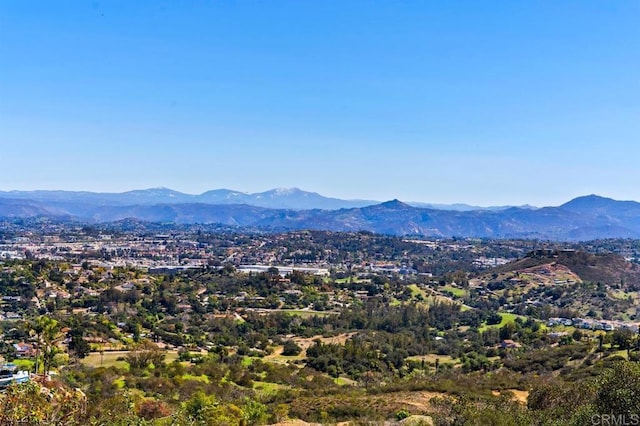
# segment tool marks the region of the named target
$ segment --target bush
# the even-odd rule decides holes
[[[147,420],[149,420],[166,417],[172,414],[170,407],[164,402],[152,399],[145,399],[139,403],[136,410],[138,415],[139,416]]]
[[[598,390],[596,398],[596,407],[600,413],[619,415],[636,414],[640,403],[640,366],[632,362],[623,361],[614,364],[611,370],[607,371],[598,378]]]
[[[400,421],[410,416],[410,414],[407,410],[403,409],[401,409],[395,413],[395,416],[398,421]]]
[[[282,355],[287,356],[296,356],[300,354],[302,350],[302,348],[296,344],[293,340],[289,340],[284,343],[284,346],[282,354]]]

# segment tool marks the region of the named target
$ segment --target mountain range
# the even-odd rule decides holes
[[[223,205],[234,204],[243,204],[265,208],[302,210],[313,209],[335,210],[345,208],[362,207],[381,203],[374,200],[347,200],[322,196],[318,193],[306,191],[296,188],[277,188],[263,192],[255,193],[248,193],[227,189],[220,189],[212,190],[196,195],[188,194],[166,188],[161,187],[141,190],[136,190],[120,193],[102,193],[79,191],[45,190],[27,191],[0,191],[0,198],[36,201],[58,206],[81,203],[100,206],[109,205],[142,205],[195,203]],[[461,203],[453,204],[436,204],[420,202],[406,202],[415,207],[460,211],[483,210],[501,210],[511,207],[507,206],[480,207]]]
[[[325,197],[317,193],[305,191],[295,188],[278,188],[258,193],[248,193],[227,189],[220,189],[212,190],[196,195],[188,194],[166,188],[150,188],[152,189],[136,190],[120,193],[102,193],[78,191],[0,191],[0,197],[5,198],[36,201],[64,207],[70,204],[82,204],[102,206],[146,205],[169,204],[213,204],[218,205],[241,204],[274,209],[292,209],[296,210],[317,209],[333,210],[343,208],[361,207],[379,203],[371,200],[344,200],[336,198]]]
[[[640,238],[640,203],[633,201],[619,201],[594,195],[580,197],[556,207],[533,208],[529,206],[489,208],[458,207],[449,209],[415,206],[396,200],[381,203],[363,200],[341,200],[295,189],[279,189],[253,194],[221,189],[193,196],[164,188],[126,192],[121,194],[61,191],[18,191],[0,192],[0,217],[9,218],[45,217],[59,220],[73,220],[91,223],[116,221],[131,218],[152,222],[195,223],[216,223],[235,226],[285,230],[308,229],[339,231],[367,231],[395,235],[413,235],[447,237],[516,238],[531,238],[555,240],[585,240],[601,238]]]

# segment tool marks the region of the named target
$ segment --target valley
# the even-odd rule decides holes
[[[31,385],[81,389],[75,402],[87,408],[65,414],[77,420],[104,423],[116,405],[121,424],[287,424],[288,419],[310,423],[399,421],[407,417],[442,425],[473,418],[490,419],[498,411],[509,424],[519,419],[552,419],[556,414],[540,394],[550,386],[559,393],[572,384],[585,383],[640,357],[638,297],[640,267],[635,261],[640,245],[633,240],[607,240],[573,243],[527,240],[449,239],[409,239],[363,232],[302,231],[274,233],[130,222],[96,226],[43,222],[36,226],[17,223],[3,231],[0,322],[2,329],[1,356],[31,374]],[[563,414],[567,422],[598,401],[596,392]],[[54,413],[65,412],[53,399]]]

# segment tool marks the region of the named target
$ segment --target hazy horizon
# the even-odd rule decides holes
[[[465,205],[471,207],[480,207],[484,208],[499,207],[532,207],[536,208],[545,207],[552,207],[555,205],[535,205],[530,203],[526,203],[517,205],[513,204],[474,204],[468,203],[463,200],[449,203],[441,203],[436,201],[426,200],[406,200],[395,197],[384,199],[344,198],[309,190],[295,186],[285,187],[270,188],[252,192],[234,188],[211,188],[205,191],[197,192],[180,191],[172,188],[160,186],[145,188],[132,188],[122,191],[70,190],[62,188],[52,189],[34,189],[26,190],[4,189],[0,188],[0,192],[6,193],[17,192],[32,192],[47,191],[56,192],[60,191],[65,192],[91,193],[98,194],[124,194],[129,192],[142,191],[165,190],[174,191],[189,196],[199,196],[211,191],[216,191],[225,190],[237,192],[246,195],[253,195],[280,190],[284,192],[289,191],[296,190],[308,193],[314,193],[324,197],[344,200],[345,201],[369,201],[382,203],[396,199],[404,203],[429,204],[436,206],[440,205],[445,206]],[[593,196],[598,197],[613,199],[617,201],[640,201],[628,199],[616,199],[605,194],[584,193],[563,201],[557,205],[559,205],[569,202],[576,198]]]
[[[291,186],[341,199],[399,200],[444,204],[462,203],[481,206],[518,205],[556,206],[581,195],[598,194],[620,200],[640,200],[640,170],[635,163],[640,154],[640,79],[640,4],[636,1],[602,2],[391,2],[251,3],[136,1],[46,3],[27,0],[0,5],[0,142],[3,171],[0,184],[2,190],[79,190],[97,192],[123,192],[140,188],[165,187],[193,195],[221,187],[250,193]]]
[[[529,202],[525,202],[520,204],[498,203],[489,204],[485,203],[471,203],[464,200],[460,200],[448,202],[443,202],[425,199],[403,199],[394,196],[384,199],[380,199],[360,197],[354,197],[348,198],[296,186],[290,186],[267,188],[259,189],[255,191],[247,191],[239,188],[225,187],[214,187],[201,191],[179,190],[175,188],[164,186],[151,186],[149,187],[132,187],[120,190],[98,190],[86,189],[48,188],[14,189],[4,188],[0,188],[0,192],[10,193],[11,192],[26,192],[49,191],[78,192],[112,194],[119,194],[136,191],[157,190],[169,190],[192,196],[198,196],[210,191],[223,190],[233,191],[249,195],[263,193],[276,190],[298,190],[311,193],[315,193],[328,198],[334,198],[349,201],[374,201],[382,203],[387,201],[396,200],[408,203],[418,203],[438,205],[464,205],[482,207],[522,206],[537,207],[544,207],[561,205],[576,198],[591,196],[613,199],[617,201],[633,201],[640,202],[640,199],[637,200],[633,199],[616,198],[607,194],[588,192],[578,194],[562,200],[555,204],[534,204]]]

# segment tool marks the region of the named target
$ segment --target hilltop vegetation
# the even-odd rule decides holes
[[[473,281],[478,288],[486,288],[483,298],[491,300],[500,299],[500,305],[518,313],[544,319],[552,316],[575,317],[586,317],[610,320],[635,320],[638,315],[637,306],[639,301],[637,289],[640,284],[640,267],[615,254],[593,254],[582,251],[568,250],[539,250],[531,253],[521,259],[482,273]]]
[[[626,260],[621,256],[610,253],[595,254],[580,250],[538,250],[530,253],[522,259],[504,266],[496,268],[492,272],[497,273],[521,270],[546,265],[562,265],[572,272],[583,281],[611,285],[618,285],[622,288],[630,290],[640,290],[640,266]]]

